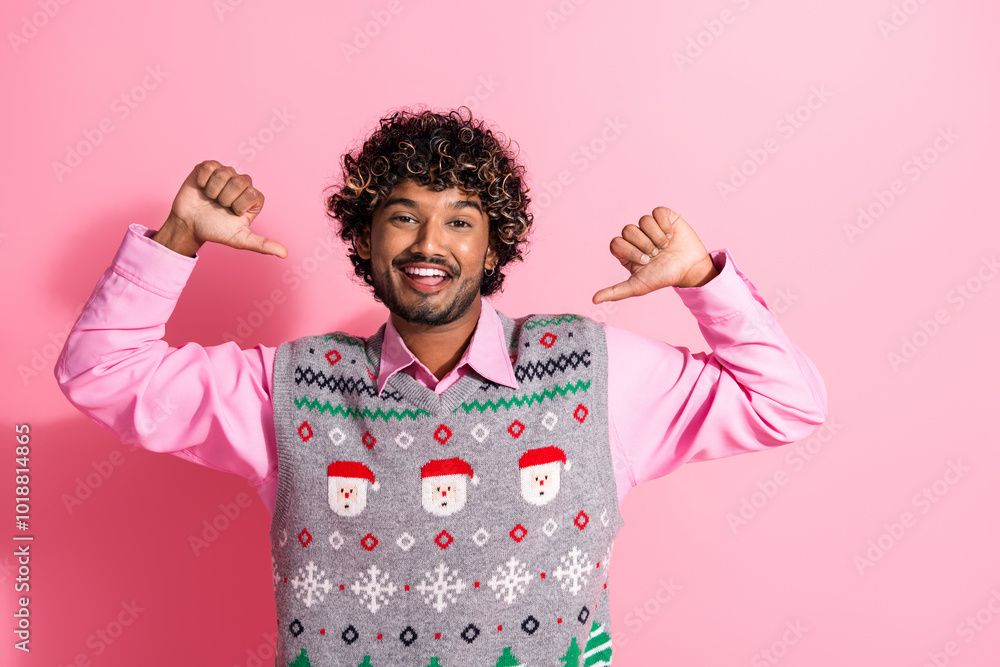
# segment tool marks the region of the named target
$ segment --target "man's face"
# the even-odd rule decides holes
[[[408,180],[399,183],[387,199],[373,213],[372,224],[368,233],[357,238],[354,243],[360,257],[371,260],[374,293],[396,315],[411,323],[437,326],[451,323],[469,311],[479,296],[485,269],[495,267],[496,256],[489,244],[489,221],[478,196],[465,194],[456,187],[437,192]]]

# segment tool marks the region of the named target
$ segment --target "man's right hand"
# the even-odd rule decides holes
[[[263,208],[264,195],[252,186],[252,179],[246,174],[237,174],[235,170],[214,160],[207,160],[195,166],[176,195],[166,222],[151,238],[174,251],[192,258],[203,243],[213,242],[239,249],[246,249],[283,258],[287,256],[287,249],[277,241],[256,234],[249,230],[250,225]]]

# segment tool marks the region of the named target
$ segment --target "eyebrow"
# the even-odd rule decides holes
[[[385,205],[385,209],[395,205],[400,205],[415,208],[419,208],[417,202],[409,198],[394,196],[386,200]],[[481,206],[476,202],[469,200],[455,200],[451,202],[451,208],[457,209],[473,208],[481,214],[483,213]]]

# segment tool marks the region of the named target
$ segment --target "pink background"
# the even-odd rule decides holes
[[[332,182],[340,156],[393,107],[421,103],[437,108],[467,104],[517,141],[530,174],[537,224],[531,252],[494,303],[504,313],[579,312],[692,349],[707,349],[694,321],[670,290],[600,308],[590,303],[594,292],[623,278],[608,249],[610,239],[659,204],[680,210],[710,249],[727,247],[822,373],[830,395],[830,419],[802,457],[795,446],[689,466],[630,492],[612,566],[615,665],[927,665],[994,666],[1000,653],[1000,467],[997,389],[1000,280],[989,260],[997,257],[998,18],[996,3],[891,1],[529,2],[267,3],[261,0],[152,3],[19,1],[3,3],[4,216],[0,226],[0,278],[3,284],[3,426],[2,521],[13,540],[13,424],[32,428],[31,655],[12,650],[13,545],[0,554],[5,664],[69,665],[81,655],[96,665],[237,665],[272,664],[274,612],[270,581],[269,514],[246,481],[163,455],[128,449],[77,412],[59,392],[51,372],[61,341],[132,221],[158,228],[187,172],[203,158],[238,164],[268,199],[255,227],[289,247],[287,260],[207,246],[166,333],[170,343],[218,344],[278,286],[289,299],[246,338],[245,347],[338,328],[370,334],[387,313],[353,282],[341,244],[325,262],[323,188]],[[187,540],[245,492],[254,502],[197,557]],[[63,497],[112,455],[122,463],[70,513]],[[133,600],[141,612],[110,645],[95,640]],[[67,174],[52,167],[89,136],[95,145]],[[744,525],[729,525],[745,500],[761,506]],[[725,197],[717,187],[742,168],[749,176]],[[310,273],[296,290],[281,278],[296,265]],[[888,547],[877,561],[859,568],[870,542]],[[876,214],[849,237],[861,206]],[[266,143],[254,155],[245,148],[251,135]],[[276,110],[290,118],[268,134]],[[348,57],[342,47],[356,39],[364,46]],[[907,511],[915,521],[889,529]],[[925,171],[911,161],[926,152]]]

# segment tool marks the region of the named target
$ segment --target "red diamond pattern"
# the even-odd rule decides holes
[[[371,431],[366,431],[362,439],[363,443],[369,450],[373,449],[373,448],[376,443],[376,438],[369,432]]]
[[[572,415],[579,421],[577,422],[583,423],[589,413],[588,409],[582,404],[579,404]]]
[[[445,444],[452,435],[452,431],[448,427],[443,424],[441,424],[435,432],[433,437],[441,444]]]
[[[558,337],[550,332],[546,332],[540,340],[540,343],[547,348],[551,348]]]
[[[337,350],[332,350],[325,355],[325,356],[331,365],[336,364],[342,358],[340,354]]]
[[[434,541],[441,549],[445,549],[455,540],[446,530],[442,530],[436,537]]]
[[[582,531],[589,522],[589,517],[585,512],[581,510],[578,514],[574,520],[574,524]]]
[[[508,428],[508,432],[515,438],[519,438],[523,432],[525,428],[524,424],[518,420],[515,420]]]
[[[308,530],[304,528],[298,536],[298,540],[303,547],[305,547],[312,541],[312,537]]]
[[[377,546],[378,542],[377,538],[371,533],[368,533],[361,541],[361,546],[367,550],[367,551],[371,551]]]
[[[313,432],[310,426],[306,420],[298,428],[298,432],[303,441],[307,441],[313,436]]]
[[[527,530],[524,526],[519,523],[510,531],[510,535],[515,542],[520,543],[527,534]]]

